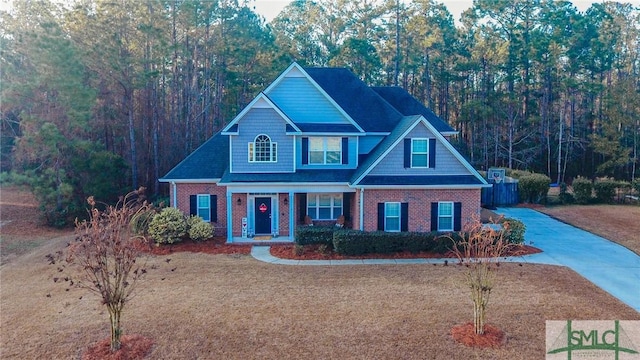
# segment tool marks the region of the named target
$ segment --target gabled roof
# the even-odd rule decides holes
[[[399,122],[403,115],[386,101],[350,71],[344,68],[304,68],[304,70],[343,110],[367,132],[390,132]]]
[[[456,133],[456,131],[446,123],[432,111],[426,107],[404,89],[400,87],[372,87],[371,89],[377,93],[396,109],[405,116],[416,115],[422,115],[428,122],[432,124],[435,129],[441,133],[450,134]]]
[[[158,181],[165,182],[195,180],[204,180],[215,181],[221,179],[225,171],[228,167],[229,155],[229,137],[219,132],[205,142]]]
[[[222,130],[222,133],[227,134],[233,134],[237,132],[237,124],[255,105],[260,103],[264,104],[268,107],[273,109],[285,120],[286,124],[296,131],[301,131],[278,106],[263,92],[261,92]]]
[[[386,176],[382,177],[377,177],[373,180],[365,180],[367,176],[378,163],[390,152],[420,123],[424,124],[432,133],[438,142],[454,155],[469,172],[471,176],[458,179],[455,181],[465,181],[469,180],[468,185],[487,185],[486,181],[462,156],[444,137],[441,133],[436,130],[434,126],[421,115],[405,116],[393,131],[373,149],[369,156],[361,165],[351,179],[351,185],[368,185],[362,182],[371,182],[377,185],[385,178],[390,186],[398,182],[396,176],[390,177]],[[435,181],[433,176],[422,176],[425,181]],[[412,178],[412,182],[417,181]],[[464,184],[454,184],[457,185],[466,185]]]

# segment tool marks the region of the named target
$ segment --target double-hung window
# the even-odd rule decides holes
[[[248,152],[249,162],[277,162],[277,142],[272,142],[268,135],[261,134],[256,137],[253,142],[248,142]]]
[[[309,137],[309,164],[340,164],[342,161],[342,138],[336,137]]]
[[[454,206],[453,202],[438,202],[438,231],[454,231]]]
[[[413,138],[411,144],[411,168],[424,168],[429,167],[429,153],[428,155],[429,147],[429,140],[425,138]]]
[[[197,194],[197,215],[207,222],[211,221],[210,213],[211,215],[211,198],[209,194]]]
[[[401,204],[398,202],[388,202],[384,204],[384,231],[393,232],[397,232],[401,231]]]
[[[314,220],[335,220],[342,214],[343,204],[342,194],[313,194],[311,193],[307,195],[307,214]]]

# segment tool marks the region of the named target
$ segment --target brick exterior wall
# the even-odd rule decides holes
[[[173,190],[173,186],[170,186],[170,201],[172,202],[171,206],[177,207],[180,210],[187,216],[190,214],[190,195],[203,194],[217,195],[217,222],[212,222],[215,236],[226,236],[227,226],[227,214],[226,210],[227,206],[226,191],[226,187],[208,183],[192,183],[188,184],[176,184],[177,194],[177,205],[173,204],[174,197]]]
[[[462,227],[471,220],[472,216],[479,213],[480,207],[481,189],[411,190],[388,189],[382,190],[366,189],[364,192],[364,231],[377,231],[377,204],[387,202],[407,202],[409,207],[408,231],[426,232],[431,230],[431,203],[441,201],[462,202]]]

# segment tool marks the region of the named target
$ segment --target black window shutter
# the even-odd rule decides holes
[[[408,207],[409,203],[401,203],[401,231],[408,231]]]
[[[461,202],[455,202],[454,205],[454,231],[460,231],[461,229]]]
[[[216,222],[218,221],[217,216],[217,195],[210,195],[210,222]]]
[[[349,160],[349,154],[348,137],[343,137],[342,140],[342,164],[348,164]]]
[[[302,164],[308,164],[309,158],[308,160],[309,154],[309,140],[307,137],[303,137],[302,140],[302,147],[301,152],[302,150],[302,155],[301,160],[302,158]]]
[[[432,202],[431,205],[431,231],[437,231],[438,229],[438,203],[436,202]]]
[[[305,218],[307,215],[307,194],[305,193],[300,193],[299,195],[298,193],[299,203],[299,220],[300,222],[304,222]]]
[[[436,140],[434,137],[433,139],[429,139],[429,162],[428,166],[431,168],[435,168],[436,166]]]
[[[404,141],[404,168],[410,168],[411,166],[411,139],[409,138],[405,138]]]
[[[344,194],[343,192],[343,215],[345,219],[345,220],[349,221],[350,219],[350,210],[351,195],[352,193],[345,192]]]
[[[197,195],[190,195],[190,215],[197,215]]]
[[[378,203],[378,217],[377,230],[384,231],[385,210],[385,204],[383,203]]]

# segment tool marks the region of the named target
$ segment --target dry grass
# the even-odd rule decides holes
[[[302,359],[536,359],[545,357],[545,319],[619,319],[640,320],[640,314],[617,300],[566,268],[536,265],[502,264],[488,310],[488,322],[506,332],[507,342],[501,349],[472,349],[456,343],[450,335],[451,327],[472,320],[469,290],[463,283],[463,269],[458,266],[433,265],[306,267],[278,266],[259,262],[246,255],[217,255],[188,253],[149,257],[149,265],[157,267],[139,285],[138,292],[123,313],[124,334],[138,334],[155,341],[149,359]],[[107,313],[96,297],[80,289],[66,290],[62,284],[51,281],[57,274],[55,266],[48,265],[44,255],[63,247],[68,238],[60,237],[45,242],[1,266],[0,312],[2,324],[0,332],[0,359],[78,359],[87,348],[109,335]]]
[[[560,220],[566,222],[620,244],[640,255],[640,207],[636,206],[610,205],[574,205],[570,206],[560,206],[535,209]]]

